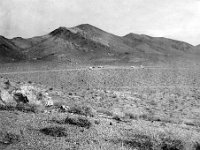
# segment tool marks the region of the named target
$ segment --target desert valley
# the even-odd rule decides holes
[[[119,36],[109,33],[89,24],[82,24],[77,26],[69,28],[65,27],[60,27],[45,35],[29,38],[16,37],[11,39],[1,36],[0,39],[0,74],[1,78],[0,85],[0,149],[4,150],[53,150],[57,149],[61,150],[200,150],[200,70],[199,66],[200,62],[200,45],[194,46],[188,43],[162,37],[152,37],[147,35],[130,33],[124,36]]]

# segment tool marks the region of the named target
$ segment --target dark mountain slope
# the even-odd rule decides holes
[[[46,35],[42,36],[35,37],[27,39],[19,38],[15,38],[9,41],[13,47],[9,47],[6,49],[16,49],[16,52],[22,52],[26,55],[29,60],[58,61],[64,63],[68,62],[75,63],[108,63],[113,64],[111,63],[119,64],[117,63],[128,64],[140,63],[157,62],[167,62],[181,58],[185,59],[187,56],[195,54],[193,50],[195,47],[185,42],[178,41],[160,37],[150,37],[152,36],[134,34],[132,33],[122,37],[109,33],[91,25],[87,24],[83,24],[71,28],[61,27],[53,31]]]
[[[13,43],[9,40],[2,36],[0,36],[0,62],[10,62],[23,60],[25,59],[25,55],[24,55],[19,47],[18,47]]]
[[[197,56],[200,55],[200,45],[198,45],[196,46],[191,48],[190,51]]]
[[[37,45],[37,44],[42,42],[48,38],[48,36],[37,36],[39,37],[35,37],[26,39],[19,37],[17,37],[10,40],[17,46],[22,49],[26,49],[34,46]]]
[[[54,59],[61,60],[65,60],[72,61],[76,59],[76,61],[78,60],[79,62],[84,61],[90,61],[92,58],[105,57],[109,51],[109,47],[100,43],[96,43],[95,41],[90,40],[78,33],[75,33],[66,28],[62,27],[59,28],[51,32],[46,40],[26,50],[29,57],[30,58],[48,59],[52,60],[50,59],[56,60]]]
[[[124,44],[124,39],[122,37],[118,36],[115,35],[104,31],[88,24],[82,24],[84,25],[80,25],[70,29],[73,31],[77,32],[88,39],[90,39],[98,43],[100,43],[109,47],[115,51],[118,52],[123,53],[121,52],[133,51],[133,48],[129,46],[125,43]]]
[[[146,50],[148,53],[148,49],[150,53],[151,52],[156,52],[161,54],[172,55],[177,54],[190,53],[191,51],[189,50],[193,47],[192,45],[185,42],[178,41],[161,37],[153,37],[145,35],[140,35],[131,33],[123,37],[126,39],[127,39],[127,44],[133,47]],[[150,49],[154,50],[153,51],[149,50]]]
[[[99,63],[108,62],[134,63],[150,61],[154,62],[161,61],[171,61],[172,58],[181,57],[191,53],[191,49],[193,46],[187,43],[164,38],[151,37],[146,35],[129,34],[123,37],[117,36],[104,31],[91,25],[87,24],[83,24],[78,26],[70,28],[61,27],[53,31],[47,35],[41,37],[37,37],[36,43],[32,42],[34,38],[28,40],[35,44],[32,44],[26,51],[29,58],[37,58],[43,60],[43,59],[64,61],[65,60],[69,61],[82,62],[101,62]]]

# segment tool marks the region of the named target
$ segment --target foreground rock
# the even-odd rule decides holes
[[[46,92],[47,90],[40,87],[39,86],[26,83],[19,83],[11,82],[2,78],[1,77],[0,86],[0,105],[9,106],[15,107],[19,105],[24,104],[37,107],[46,107],[51,106],[53,105],[53,101],[51,97],[49,96],[48,92]]]

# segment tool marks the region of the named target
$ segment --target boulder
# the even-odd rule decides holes
[[[7,90],[1,89],[0,94],[1,100],[4,105],[16,106],[17,104],[17,103],[13,97]]]
[[[25,104],[32,105],[40,107],[52,106],[53,105],[53,101],[46,91],[45,89],[39,87],[24,83],[22,84],[17,84],[14,82],[10,82],[9,80],[1,78],[0,85],[0,104],[3,105],[11,105],[15,107],[16,107],[17,104]]]
[[[29,101],[27,97],[28,96],[25,96],[21,93],[14,93],[13,96],[16,102],[19,103],[28,103]]]
[[[52,106],[53,104],[53,102],[51,98],[48,94],[48,93],[43,90],[45,89],[41,89],[37,87],[35,87],[31,85],[23,85],[19,88],[22,90],[18,91],[18,92],[22,93],[25,97],[26,96],[29,101],[30,104],[39,105],[48,106]]]
[[[1,78],[0,83],[1,90],[2,89],[9,89],[9,88],[11,85],[10,81],[7,79]]]
[[[68,112],[70,108],[68,107],[70,106],[62,105],[60,107],[60,111],[63,112]]]

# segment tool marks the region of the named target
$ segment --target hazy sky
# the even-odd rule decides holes
[[[130,32],[142,34],[147,34],[153,36],[163,36],[188,42],[194,45],[200,44],[200,0],[0,0],[0,34],[10,38],[14,36],[30,37],[45,34],[61,26],[69,27],[84,23],[88,23],[98,27],[106,31],[119,35],[124,35],[130,33]]]

